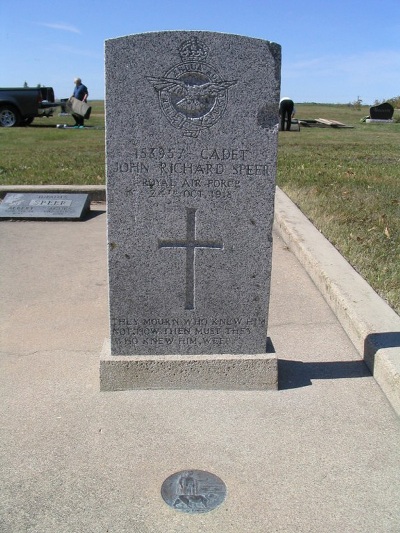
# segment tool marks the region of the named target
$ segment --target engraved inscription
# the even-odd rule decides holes
[[[223,250],[223,242],[217,242],[196,240],[196,208],[186,208],[186,240],[169,240],[167,241],[159,240],[158,248],[182,248],[186,249],[186,285],[185,310],[193,310],[195,303],[195,254],[196,248],[208,248]]]
[[[230,160],[234,161],[237,160],[246,161],[246,155],[251,151],[247,149],[246,150],[240,149],[228,149],[224,148],[220,149],[214,148],[212,149],[201,149],[201,158],[208,160],[220,160],[225,161]]]
[[[197,161],[188,153],[186,148],[174,149],[166,147],[135,147],[131,155],[131,159],[123,161],[118,161],[114,164],[113,171],[121,175],[128,174],[132,177],[131,188],[126,190],[127,196],[141,191],[151,198],[172,197],[176,199],[201,199],[215,201],[229,200],[253,177],[261,176],[267,178],[272,175],[269,164],[253,162],[251,150],[232,147],[228,148],[204,148],[199,152]]]
[[[34,199],[29,202],[29,206],[43,206],[62,207],[70,207],[72,203],[72,200],[42,200]]]
[[[253,334],[254,328],[265,327],[265,320],[253,317],[239,317],[227,318],[217,317],[167,318],[145,318],[141,319],[131,318],[118,318],[114,317],[111,321],[112,333],[116,343],[122,347],[138,345],[143,346],[159,346],[164,345],[169,346],[174,345],[190,347],[199,347],[204,346],[215,347],[228,345],[232,337],[241,338],[247,338]]]

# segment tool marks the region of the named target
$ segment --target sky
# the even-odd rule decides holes
[[[83,2],[69,2],[57,0],[0,0],[0,18],[2,25],[0,36],[0,87],[21,87],[26,82],[31,86],[43,85],[53,87],[57,99],[70,97],[73,90],[75,77],[80,77],[89,90],[89,99],[104,99],[104,40],[132,34],[166,30],[204,30],[248,36],[278,43],[282,48],[281,96],[290,96],[295,102],[348,103],[360,99],[367,105],[400,95],[400,0],[91,0]]]

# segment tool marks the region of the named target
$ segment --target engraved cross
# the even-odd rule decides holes
[[[186,282],[185,305],[185,310],[194,310],[195,290],[195,252],[196,248],[207,248],[223,250],[223,242],[219,242],[203,240],[196,240],[196,208],[186,208],[186,240],[158,240],[158,248],[181,248],[186,249]]]

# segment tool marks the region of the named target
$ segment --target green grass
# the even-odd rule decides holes
[[[400,312],[400,124],[385,125],[360,123],[360,119],[368,114],[368,107],[358,111],[345,106],[298,105],[296,117],[300,119],[321,118],[336,120],[353,125],[355,129],[317,128],[302,128],[300,133],[279,132],[278,181],[279,185],[324,235],[329,239],[354,267],[396,311]]]
[[[66,129],[56,129],[56,124],[64,124],[73,125],[74,121],[71,116],[61,117],[56,113],[52,118],[36,118],[30,127],[6,128],[0,128],[0,183],[4,185],[61,184],[105,184],[104,165],[104,117],[103,102],[91,102],[92,112],[90,120],[84,123],[90,127],[84,130]]]
[[[359,110],[343,105],[298,104],[296,118],[303,119],[322,118],[336,120],[355,127],[351,129],[321,128],[302,128],[300,132],[279,132],[278,184],[380,295],[400,314],[400,123],[388,125],[360,123],[360,119],[368,115],[370,108],[364,107]],[[66,130],[54,128],[57,123],[73,123],[72,117],[37,118],[29,128],[0,128],[0,185],[41,184],[105,184],[104,143],[104,102],[91,102],[93,108],[91,118],[86,124],[91,127],[84,130]]]

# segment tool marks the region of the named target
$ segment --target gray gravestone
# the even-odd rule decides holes
[[[259,374],[259,362],[276,370],[275,356],[266,355],[267,327],[271,265],[280,79],[280,46],[266,41],[226,34],[176,31],[134,35],[106,41],[106,111],[109,290],[111,347],[105,346],[101,364],[101,389],[163,386],[185,368],[191,370],[178,386],[200,384],[194,376],[203,372],[202,363],[225,376],[224,361],[230,360],[227,366],[238,371],[234,381],[242,380],[241,388],[246,388],[244,366]],[[216,377],[203,386],[222,386]]]
[[[66,220],[80,220],[87,214],[90,208],[90,200],[88,194],[41,193],[7,193],[3,201],[0,205],[0,218],[7,219],[11,219]]]

